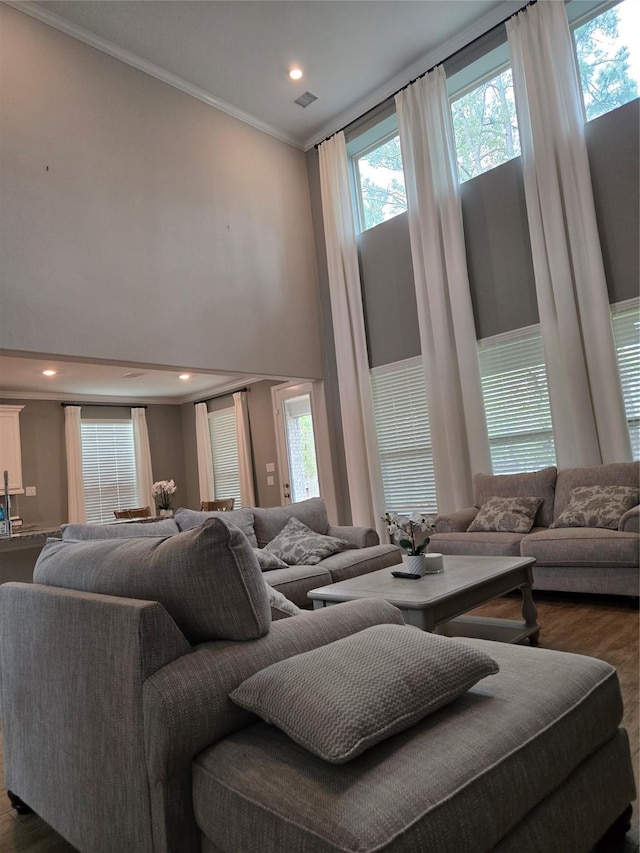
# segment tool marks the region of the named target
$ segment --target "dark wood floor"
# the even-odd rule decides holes
[[[606,660],[617,668],[622,688],[625,706],[623,724],[629,733],[636,775],[636,780],[640,780],[639,683],[639,613],[625,600],[577,597],[537,593],[536,599],[541,627],[540,646],[583,654]],[[0,788],[0,853],[76,853],[76,851],[36,815],[18,816],[10,807],[4,789]],[[511,618],[519,618],[519,600],[517,596],[508,596],[482,607],[473,613]],[[640,841],[637,803],[635,803],[631,830],[622,844],[599,849],[598,853],[640,853]]]

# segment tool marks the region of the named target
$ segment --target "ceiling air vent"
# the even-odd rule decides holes
[[[315,101],[317,97],[307,90],[306,92],[296,99],[295,99],[294,103],[298,104],[300,107],[305,108]]]
[[[146,374],[143,372],[140,372],[130,371],[122,375],[121,379],[122,378],[134,379],[142,376]]]

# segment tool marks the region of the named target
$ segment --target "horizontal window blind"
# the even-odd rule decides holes
[[[545,363],[540,332],[538,327],[485,339],[478,342],[480,369],[493,469],[496,474],[531,471],[555,464],[555,452]]]
[[[208,417],[212,452],[215,494],[213,498],[217,500],[235,498],[234,508],[239,508],[241,503],[239,469],[235,411],[233,407],[210,413]]]
[[[404,362],[373,369],[371,373],[374,414],[382,474],[386,510],[390,512],[410,513],[415,511],[436,512],[437,508],[433,460],[422,359],[412,359]]]
[[[635,299],[612,306],[612,322],[623,394],[634,460],[640,459],[640,300]]]
[[[86,516],[87,522],[105,522],[114,520],[114,510],[138,506],[138,501],[133,434],[133,427],[131,421],[106,421],[83,420],[81,424],[82,461]]]

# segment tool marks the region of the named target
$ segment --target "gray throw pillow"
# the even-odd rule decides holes
[[[485,653],[457,640],[425,632],[411,626],[384,624],[371,627],[323,646],[273,664],[251,676],[229,694],[232,701],[277,726],[303,747],[331,763],[344,763],[356,757],[375,744],[409,727],[463,693],[481,679],[498,671],[498,664]]]
[[[166,538],[152,537],[85,541],[49,540],[38,557],[34,571],[34,582],[43,584],[120,597],[156,601],[163,605],[191,644],[217,639],[240,640],[257,639],[268,632],[271,620],[266,584],[252,549],[243,533],[214,517],[199,527]]]
[[[542,497],[492,497],[482,505],[476,516],[467,529],[467,532],[509,532],[526,534],[531,530],[538,508],[542,502]]]
[[[304,612],[288,599],[279,591],[275,589],[266,583],[270,604],[272,621],[275,621],[292,616],[300,615]]]
[[[591,485],[577,487],[571,490],[568,504],[559,516],[551,526],[552,528],[573,527],[590,527],[612,529],[617,530],[622,516],[630,509],[637,505],[639,501],[639,489],[628,486],[607,486]]]
[[[242,531],[249,541],[250,545],[254,548],[258,546],[254,529],[254,516],[251,509],[241,509],[229,511],[216,511],[206,512],[180,508],[175,511],[174,517],[180,531],[188,530],[201,525],[209,518],[219,518],[226,524],[233,524]]]
[[[163,519],[158,521],[144,522],[130,522],[106,524],[96,524],[70,523],[61,525],[62,539],[78,540],[83,541],[101,539],[145,537],[163,537],[174,535],[180,531],[174,519]]]
[[[338,552],[353,547],[350,543],[337,538],[320,534],[313,531],[296,518],[292,516],[276,537],[264,546],[264,550],[275,554],[288,565],[315,565],[325,558]]]
[[[278,557],[275,553],[259,548],[254,548],[253,550],[262,571],[266,571],[281,568],[288,568],[288,564]]]

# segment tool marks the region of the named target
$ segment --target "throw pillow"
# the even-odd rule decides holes
[[[49,540],[40,553],[34,569],[34,582],[49,585],[108,595],[160,602],[191,644],[217,639],[240,640],[256,639],[267,633],[270,625],[269,601],[263,577],[252,549],[242,531],[213,517],[201,526],[166,538],[154,537],[97,540],[91,541]]]
[[[272,621],[275,621],[292,616],[300,615],[304,612],[288,599],[279,591],[275,589],[266,583],[270,604]]]
[[[493,497],[481,506],[476,516],[467,529],[467,532],[509,532],[525,534],[529,532],[532,527],[538,508],[542,502],[542,497]]]
[[[572,527],[588,527],[605,528],[617,530],[622,516],[630,509],[638,504],[640,494],[638,489],[630,486],[604,486],[592,485],[573,488],[570,494],[568,504],[557,519],[551,524],[551,528]]]
[[[288,565],[314,565],[330,555],[346,549],[352,547],[350,543],[337,538],[316,533],[296,518],[291,517],[277,536],[264,546],[264,550],[275,554]]]
[[[174,535],[180,531],[174,519],[163,519],[158,521],[146,522],[133,522],[106,524],[67,523],[61,525],[62,539],[81,540],[109,539],[114,538],[163,537]]]
[[[238,528],[244,533],[252,547],[258,547],[254,529],[254,517],[252,509],[241,509],[229,511],[198,511],[182,508],[178,508],[175,513],[174,517],[180,531],[188,530],[201,525],[209,518],[219,518],[226,524],[231,524]]]
[[[278,557],[275,553],[259,548],[254,548],[253,550],[262,571],[266,571],[281,568],[288,568],[288,564]]]
[[[371,627],[323,646],[276,663],[254,674],[230,693],[232,701],[277,726],[303,747],[331,763],[346,763],[382,740],[407,728],[460,695],[481,679],[498,671],[498,664],[485,653],[457,640],[425,632],[407,625],[384,624]]]

